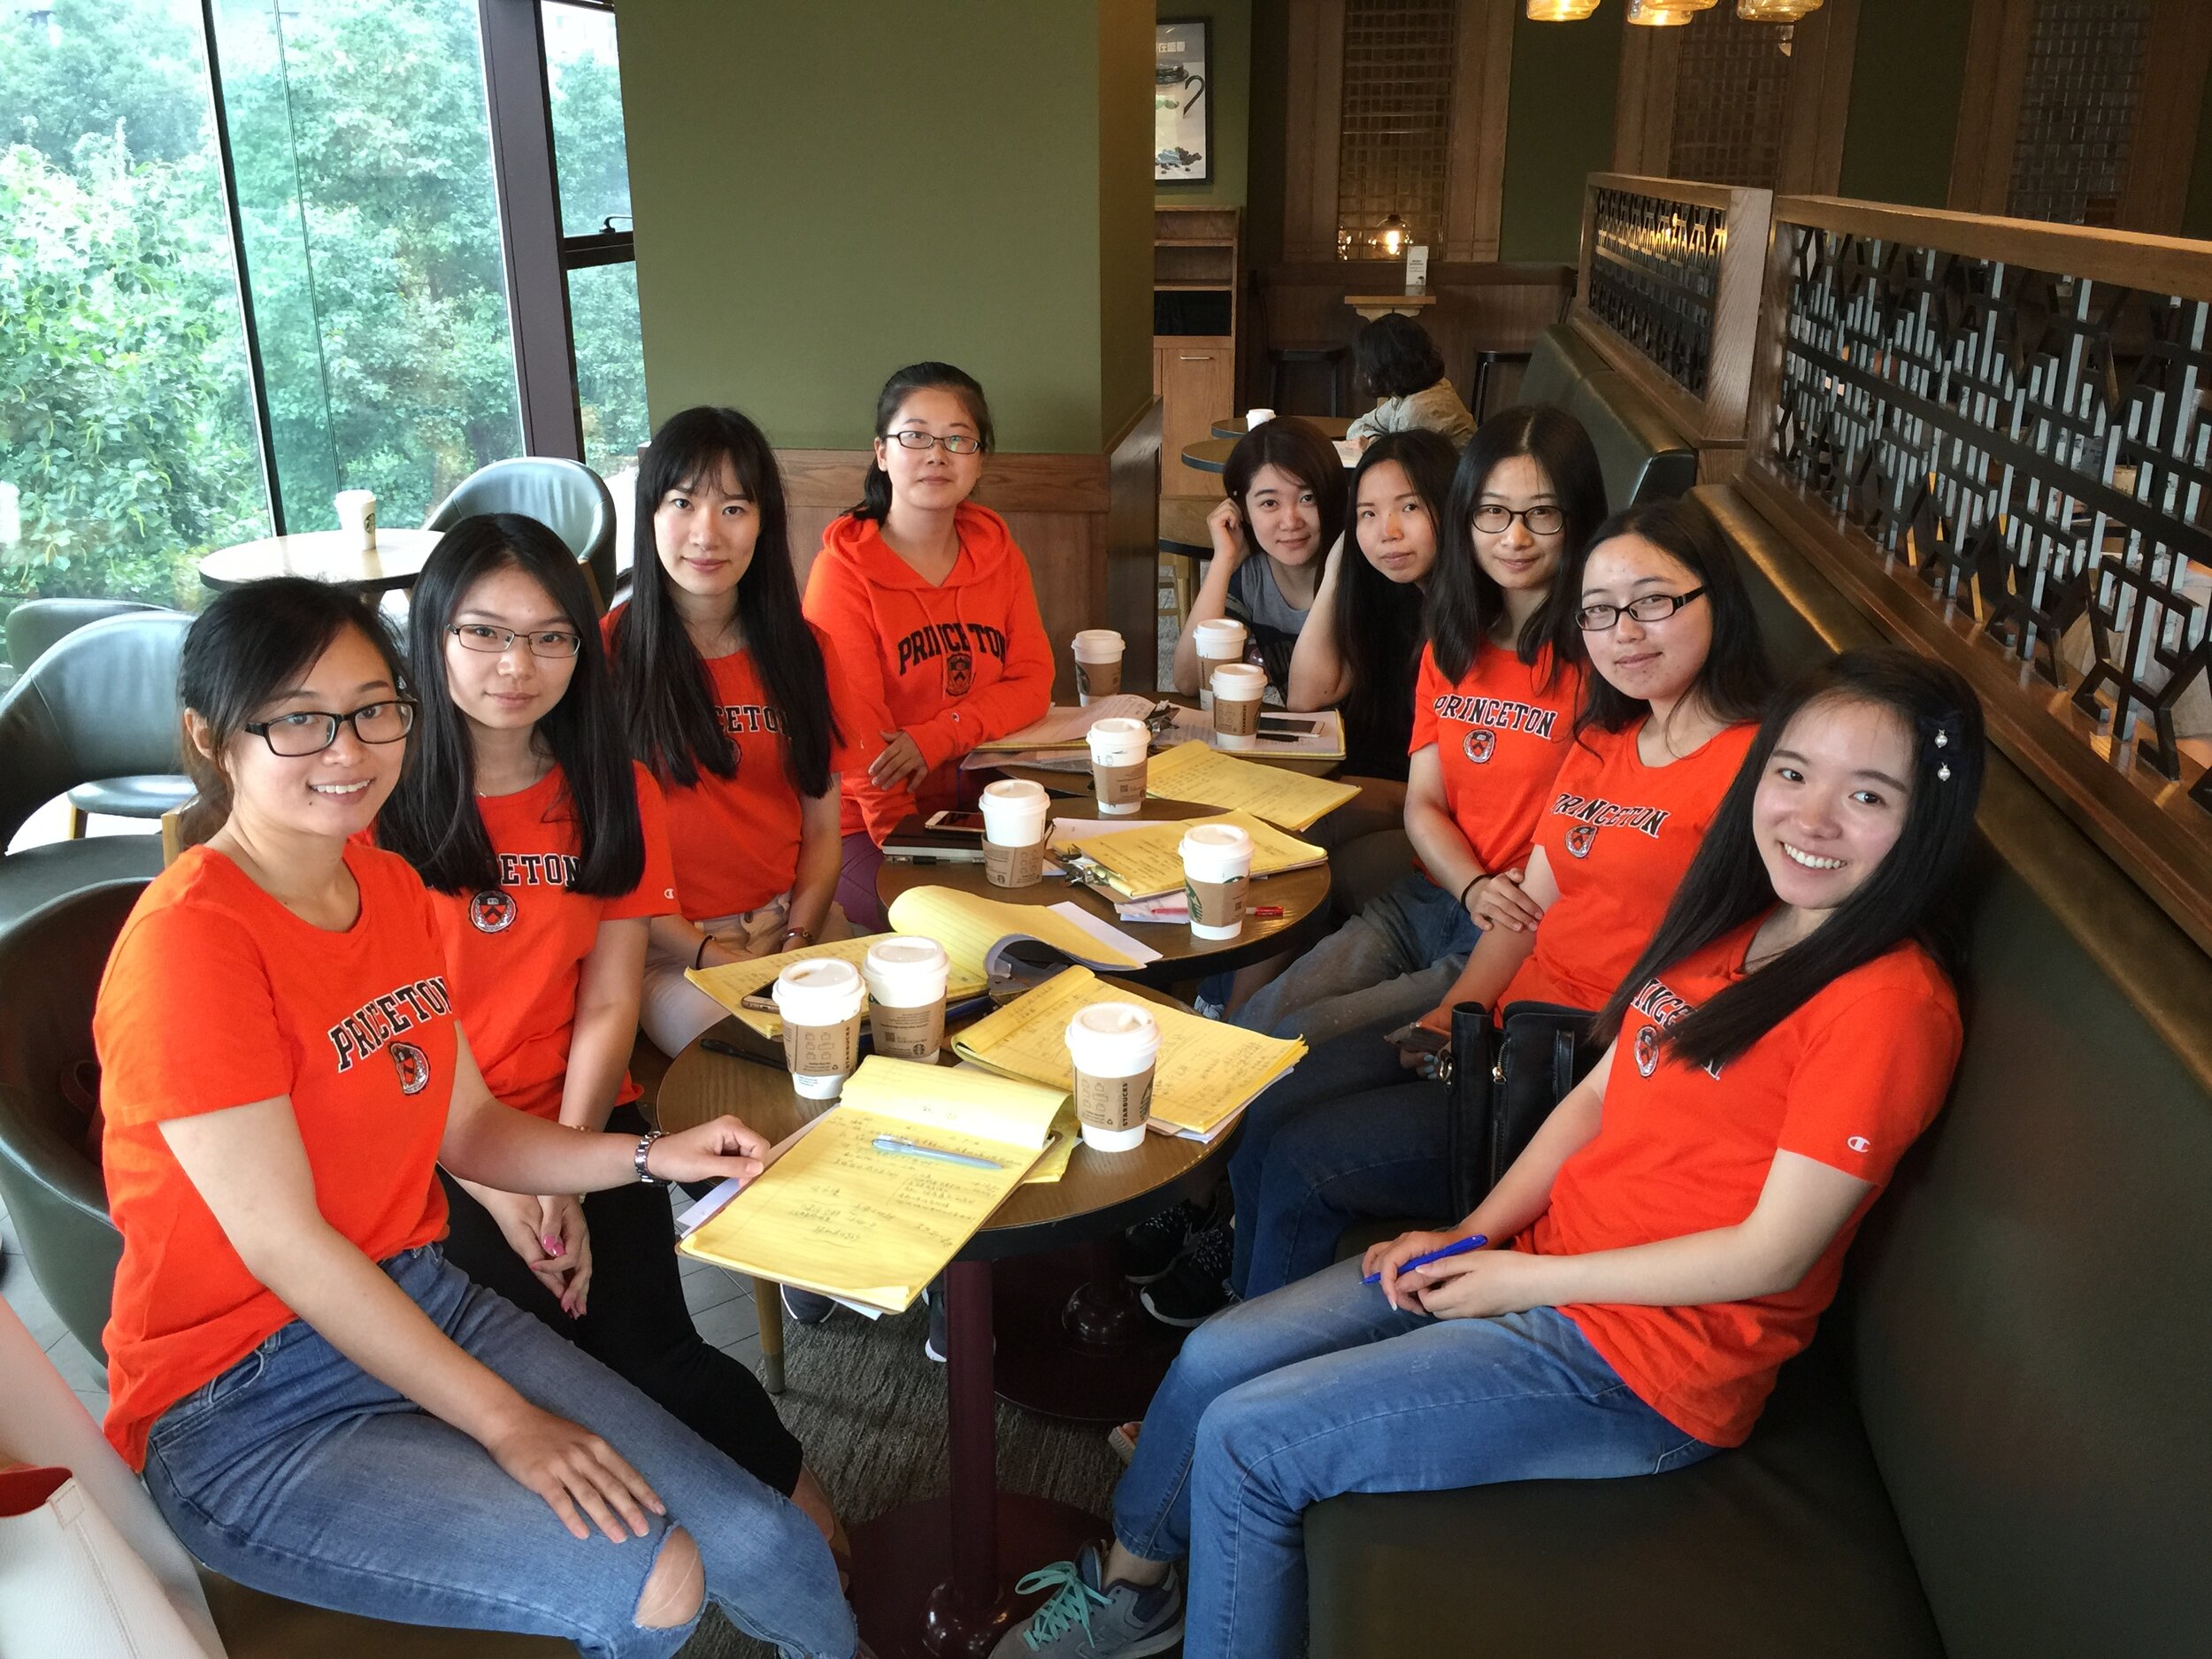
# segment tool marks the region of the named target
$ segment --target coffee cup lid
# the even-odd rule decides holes
[[[1241,663],[1224,663],[1214,668],[1210,677],[1210,687],[1218,698],[1225,690],[1256,695],[1263,694],[1265,687],[1265,672],[1257,665]]]
[[[1186,857],[1194,853],[1210,856],[1230,856],[1250,853],[1254,845],[1250,834],[1240,826],[1231,824],[1200,824],[1187,829],[1179,843],[1179,849]]]
[[[795,962],[781,971],[772,987],[772,996],[786,1018],[841,1019],[854,1012],[865,995],[860,971],[850,962],[833,957],[818,957]]]
[[[1033,780],[1010,779],[998,780],[986,786],[980,793],[981,799],[1010,807],[1023,809],[1048,805],[1050,798],[1048,790]]]
[[[949,964],[948,953],[936,940],[924,936],[896,935],[880,940],[870,947],[865,956],[866,966],[900,971],[917,969],[932,970]]]
[[[1228,641],[1242,641],[1248,631],[1243,623],[1233,618],[1209,618],[1196,625],[1195,635]]]
[[[1109,629],[1088,629],[1077,632],[1071,641],[1079,656],[1087,651],[1119,656],[1125,649],[1125,638],[1117,631]]]
[[[1096,1075],[1130,1075],[1156,1060],[1160,1039],[1158,1022],[1148,1010],[1135,1002],[1112,1002],[1087,1005],[1076,1012],[1065,1030],[1064,1041],[1079,1067]]]

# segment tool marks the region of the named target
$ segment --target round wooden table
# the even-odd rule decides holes
[[[1132,935],[1159,952],[1159,959],[1137,970],[1116,972],[1116,978],[1151,986],[1171,985],[1236,969],[1306,945],[1326,917],[1331,879],[1325,864],[1253,881],[1242,932],[1233,940],[1214,941],[1197,938],[1183,925],[1122,923],[1111,898],[1087,886],[1071,886],[1065,879],[1048,877],[1026,887],[1008,888],[991,886],[981,864],[918,864],[885,861],[879,871],[878,895],[887,911],[895,897],[913,887],[936,886],[1010,903],[1048,905],[1071,899],[1087,912]],[[1219,810],[1195,803],[1148,798],[1135,815],[1117,821],[1118,826],[1213,817]],[[1055,817],[1102,818],[1079,803]],[[1281,916],[1263,918],[1248,913],[1253,906],[1279,907]],[[1061,774],[1062,786],[1079,780],[1074,774]]]
[[[411,588],[442,534],[433,530],[379,528],[374,549],[364,549],[346,533],[335,530],[300,533],[262,539],[215,551],[202,560],[198,570],[203,585],[219,591],[272,576],[296,575],[352,587],[372,593]]]
[[[1420,312],[1436,303],[1436,296],[1425,293],[1371,296],[1347,296],[1345,301],[1364,321],[1373,321],[1392,313],[1417,318]]]
[[[1234,1125],[1210,1144],[1154,1134],[1131,1153],[1103,1155],[1079,1145],[1061,1181],[1018,1187],[948,1268],[949,1494],[901,1506],[854,1529],[852,1598],[864,1637],[884,1659],[927,1659],[987,1655],[1021,1611],[1011,1586],[1042,1562],[1071,1556],[1099,1532],[1100,1519],[1073,1507],[996,1488],[995,1405],[1001,1373],[1027,1371],[1032,1387],[1055,1380],[1121,1384],[1115,1417],[1140,1414],[1180,1337],[1148,1322],[1119,1271],[1118,1240],[1127,1226],[1209,1187],[1238,1133]],[[673,1061],[657,1094],[660,1126],[672,1132],[731,1113],[776,1142],[830,1105],[797,1097],[778,1053],[733,1018],[705,1036],[764,1057],[754,1061],[688,1047]],[[994,1320],[994,1263],[1077,1248],[1084,1268],[1071,1294],[1067,1273],[1025,1276],[1030,1294]],[[764,1356],[769,1348],[770,1302],[761,1301]],[[1125,1386],[1133,1378],[1144,1385],[1132,1404]],[[1056,1320],[1049,1286],[1059,1285]],[[775,1361],[780,1389],[780,1330]]]
[[[1275,418],[1296,419],[1317,429],[1325,436],[1333,441],[1346,438],[1352,417],[1299,414]],[[1213,437],[1234,440],[1242,436],[1249,430],[1244,416],[1231,415],[1210,421],[1210,431]]]
[[[1217,475],[1225,472],[1227,462],[1239,440],[1216,437],[1197,441],[1185,446],[1180,453],[1184,465],[1196,471]],[[1342,462],[1348,470],[1357,465],[1356,457]]]
[[[1201,560],[1212,556],[1211,540],[1207,526],[1208,517],[1219,503],[1220,497],[1164,496],[1158,500],[1157,549],[1161,554]]]

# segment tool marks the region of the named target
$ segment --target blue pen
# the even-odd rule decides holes
[[[1005,1167],[1001,1163],[985,1158],[926,1147],[909,1140],[887,1135],[879,1135],[872,1139],[872,1145],[878,1151],[895,1155],[920,1157],[976,1169],[996,1171]]]
[[[1486,1235],[1476,1235],[1436,1250],[1421,1255],[1402,1264],[1398,1271],[1401,1274],[1442,1259],[1461,1255],[1483,1248],[1488,1242]],[[1378,1272],[1364,1276],[1363,1283],[1368,1285],[1379,1284],[1380,1276]]]

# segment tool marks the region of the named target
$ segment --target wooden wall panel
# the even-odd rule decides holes
[[[2212,67],[2212,6],[2200,0],[2155,0],[2145,58],[2143,83],[2117,219],[2119,228],[2162,234],[2181,234],[2197,142],[2204,85]]]
[[[1288,261],[1335,258],[1339,152],[1341,130],[1343,0],[1288,0],[1289,80],[1286,105],[1284,257]]]
[[[1655,177],[1667,177],[1671,166],[1674,96],[1680,59],[1679,28],[1624,27],[1617,85],[1613,173]]]
[[[2019,126],[2020,104],[2033,19],[2034,0],[1974,0],[1966,52],[1966,73],[1957,124],[1947,206],[1954,211],[2002,216],[2008,205],[2014,150]]]
[[[1518,0],[1460,0],[1448,168],[1445,237],[1438,262],[1490,261],[1497,257],[1510,88],[1512,36]]]
[[[1839,194],[1840,188],[1842,160],[1855,54],[1859,0],[1827,0],[1823,8],[1794,26],[1789,101],[1780,174],[1774,188],[1778,194]]]

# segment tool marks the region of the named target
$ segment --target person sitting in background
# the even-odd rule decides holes
[[[1972,691],[1954,671],[1891,648],[1852,653],[1801,677],[1769,713],[1657,933],[1612,995],[1597,1025],[1609,1048],[1477,1208],[1446,1232],[1413,1232],[1211,1320],[1187,1340],[1153,1401],[1113,1502],[1113,1536],[1022,1581],[1050,1596],[993,1649],[993,1659],[1135,1659],[1182,1641],[1186,1659],[1298,1654],[1304,1646],[1307,1600],[1302,1516],[1337,1494],[1435,1491],[1533,1479],[1601,1479],[1669,1473],[1746,1440],[1785,1363],[1811,1341],[1858,1226],[1947,1096],[1962,1040],[1957,994],[1933,925],[1970,840],[1984,761],[1983,718]]]
[[[1375,408],[1349,423],[1347,436],[1363,443],[1386,433],[1425,429],[1439,433],[1456,447],[1465,445],[1477,428],[1474,418],[1445,374],[1443,359],[1425,330],[1412,318],[1393,311],[1365,323],[1356,338],[1356,365],[1363,387],[1379,400]]]
[[[375,1618],[562,1636],[598,1659],[664,1659],[685,1642],[710,1600],[785,1652],[850,1659],[859,1645],[829,1546],[803,1513],[587,1354],[445,1260],[446,1204],[434,1168],[503,1192],[578,1194],[637,1183],[755,1179],[768,1143],[731,1117],[666,1136],[580,1133],[500,1103],[484,1086],[457,1012],[436,906],[405,859],[356,840],[376,820],[403,768],[416,709],[401,662],[375,614],[353,590],[289,576],[246,584],[216,596],[190,628],[179,665],[186,761],[198,791],[183,854],[141,895],[110,955],[93,1021],[102,1075],[106,1195],[123,1245],[106,1331],[110,1437],[186,1547],[211,1569],[263,1593]]]
[[[1224,617],[1242,623],[1248,631],[1246,659],[1264,668],[1272,701],[1281,702],[1287,691],[1293,653],[1319,589],[1324,557],[1337,544],[1345,523],[1346,472],[1333,445],[1307,423],[1287,417],[1267,420],[1237,441],[1222,473],[1225,497],[1209,515],[1207,525],[1213,551],[1173,654],[1172,686],[1186,697],[1203,690],[1195,633],[1200,624]]]
[[[993,439],[991,419],[980,384],[954,365],[927,361],[899,369],[884,386],[877,406],[872,463],[864,479],[864,501],[830,525],[806,586],[805,614],[844,644],[867,741],[884,745],[865,773],[849,779],[842,812],[843,870],[837,894],[848,915],[867,933],[885,926],[876,884],[883,842],[903,817],[957,805],[959,762],[978,745],[1041,718],[1050,705],[1055,664],[1026,560],[1000,515],[971,501]]]
[[[700,406],[672,417],[654,436],[638,472],[634,595],[603,623],[630,753],[651,771],[666,794],[680,914],[655,918],[645,969],[642,1025],[656,1046],[673,1056],[727,1012],[684,978],[687,969],[721,965],[849,935],[849,926],[833,902],[840,873],[841,772],[854,775],[879,741],[831,634],[803,617],[788,548],[785,497],[775,457],[760,428],[737,411]]]
[[[466,518],[446,532],[424,567],[411,603],[410,669],[423,699],[412,738],[416,756],[376,821],[376,843],[408,859],[432,893],[458,1016],[471,1032],[486,1085],[503,1104],[579,1131],[637,1137],[649,1130],[626,1066],[636,1036],[649,919],[676,910],[676,885],[661,790],[626,743],[586,574],[570,550],[536,519],[505,514]],[[515,1194],[442,1172],[449,1217],[447,1260],[587,1351],[773,1490],[791,1496],[834,1543],[839,1537],[829,1502],[752,1371],[699,1338],[685,1303],[667,1194],[638,1183],[589,1194]]]

